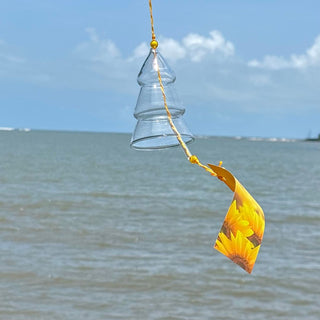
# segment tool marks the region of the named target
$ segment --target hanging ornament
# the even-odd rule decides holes
[[[134,114],[138,121],[131,140],[131,145],[134,149],[147,150],[166,148],[180,144],[186,156],[191,163],[197,165],[227,185],[233,193],[233,199],[216,240],[214,248],[226,256],[249,273],[252,272],[261,244],[265,227],[265,220],[263,211],[259,205],[249,193],[229,171],[222,167],[222,162],[217,165],[210,164],[205,165],[200,162],[197,156],[190,152],[186,144],[195,139],[185,124],[182,117],[185,111],[181,104],[175,89],[174,84],[176,78],[174,73],[157,50],[158,44],[155,36],[153,23],[152,4],[149,0],[149,5],[151,21],[152,40],[150,44],[151,48],[138,76],[138,82],[141,87]]]
[[[176,135],[173,131],[168,120],[167,112],[163,105],[163,98],[162,89],[159,82],[158,71],[161,75],[162,85],[165,92],[167,105],[172,118],[173,123],[180,134],[184,142],[187,143],[195,139],[185,124],[182,117],[185,111],[175,89],[174,83],[176,79],[175,75],[156,48],[151,48],[150,52],[143,65],[138,75],[137,81],[141,88],[138,98],[134,114],[135,118],[138,120],[131,141],[131,146],[136,149],[160,149],[179,145]]]

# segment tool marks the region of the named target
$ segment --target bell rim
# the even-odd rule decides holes
[[[160,150],[177,147],[180,145],[180,144],[177,138],[176,143],[167,144],[163,145],[158,145],[145,147],[141,147],[137,146],[138,143],[143,141],[159,139],[159,138],[176,137],[176,136],[173,132],[172,134],[158,135],[151,136],[139,138],[131,141],[130,146],[132,149],[137,150],[149,151],[156,150]],[[195,141],[195,137],[193,135],[187,134],[181,134],[182,140],[183,138],[184,143],[189,144]]]

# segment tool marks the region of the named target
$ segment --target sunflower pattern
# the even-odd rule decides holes
[[[222,167],[212,165],[208,165],[218,174],[218,178],[226,183],[235,194],[215,243],[214,248],[226,256],[249,273],[251,273],[254,266],[263,237],[265,226],[265,221],[264,214],[262,209],[249,193],[231,173]]]
[[[250,241],[249,242],[238,230],[235,237],[232,232],[231,235],[230,240],[224,233],[220,232],[217,240],[215,246],[216,249],[225,255],[249,273],[252,271],[259,249],[259,247],[253,248]]]

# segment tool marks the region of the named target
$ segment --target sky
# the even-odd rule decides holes
[[[301,138],[317,136],[320,130],[320,0],[291,1],[277,0],[153,0],[153,8],[155,31],[159,44],[159,50],[176,74],[176,89],[186,110],[184,117],[191,131],[197,135]],[[148,0],[76,0],[0,0],[0,127],[28,128],[35,129],[116,132],[132,132],[136,122],[133,114],[140,87],[135,79],[148,53],[151,36]]]

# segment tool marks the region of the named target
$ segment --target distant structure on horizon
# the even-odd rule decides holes
[[[308,141],[315,141],[320,142],[320,135],[319,133],[317,138],[308,138],[304,140]]]

